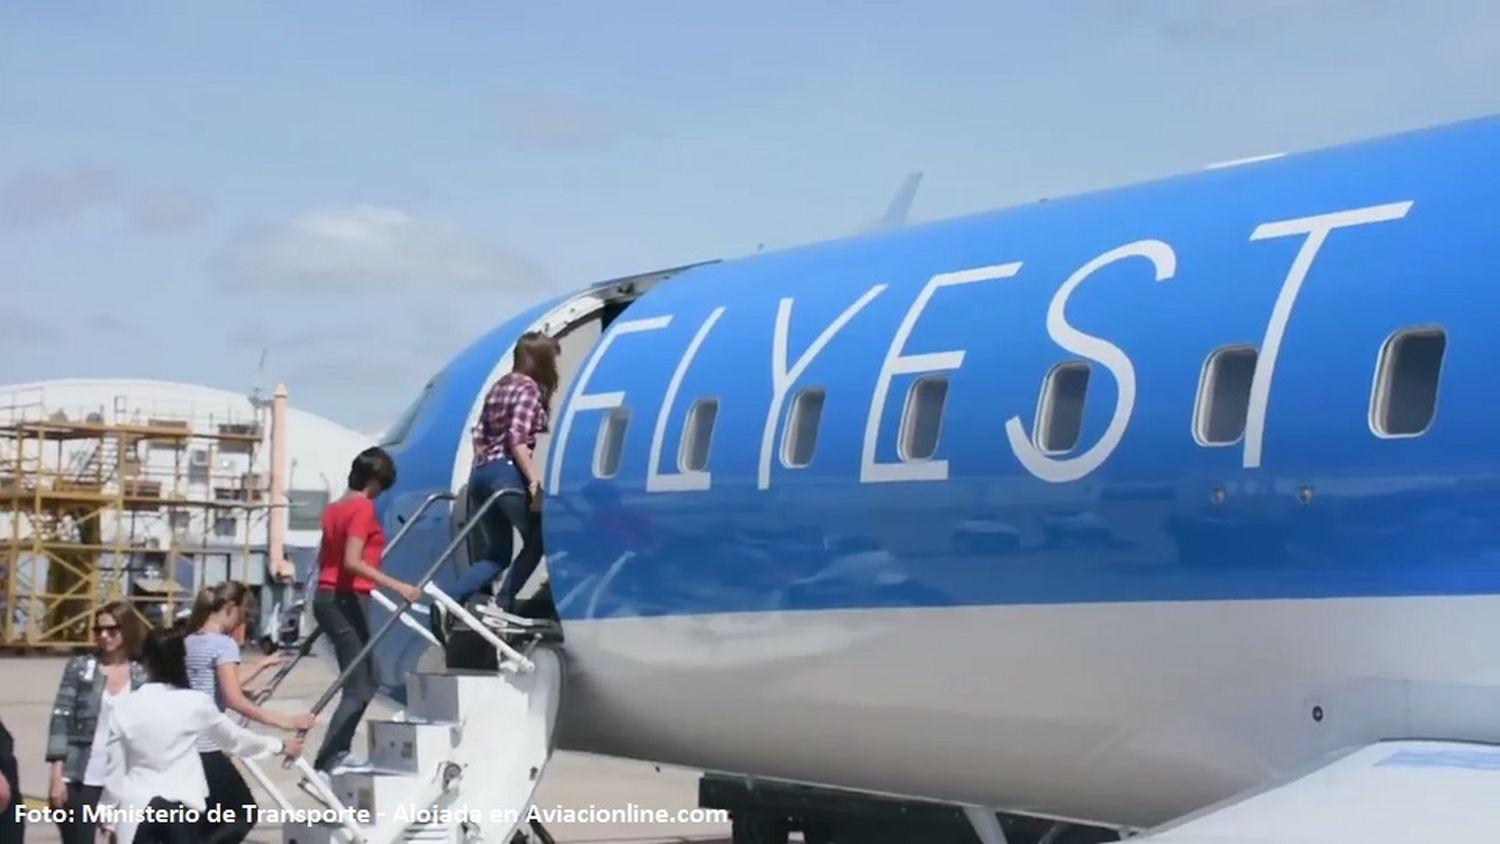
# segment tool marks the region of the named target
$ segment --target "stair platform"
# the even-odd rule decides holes
[[[554,649],[538,645],[528,656],[535,664],[533,671],[507,673],[478,670],[415,672],[407,676],[407,708],[401,719],[368,721],[368,767],[336,773],[330,785],[339,805],[329,809],[357,812],[371,820],[359,826],[359,838],[342,825],[325,823],[284,824],[283,844],[318,844],[359,841],[369,844],[415,841],[460,842],[483,840],[506,843],[524,821],[532,796],[549,760],[562,685],[562,656]]]

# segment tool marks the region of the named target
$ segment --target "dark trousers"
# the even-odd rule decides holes
[[[83,812],[84,806],[96,806],[103,788],[96,786],[88,786],[69,781],[68,786],[68,798],[66,806],[70,811],[72,820],[56,822],[59,832],[62,844],[94,844],[97,824],[85,821]]]
[[[14,753],[13,737],[0,722],[0,775],[6,779],[11,796],[10,802],[1,807],[0,818],[0,844],[20,844],[24,841],[25,821],[15,818],[15,809],[24,803],[22,795],[17,762]]]
[[[200,840],[209,844],[236,844],[247,837],[254,825],[254,816],[248,816],[243,807],[256,802],[253,794],[228,755],[221,751],[200,752],[208,792]],[[218,805],[224,810],[233,812],[234,822],[207,823],[207,812],[212,809]]]
[[[340,671],[346,669],[371,638],[366,611],[369,603],[368,595],[319,589],[313,599],[314,616],[323,634],[333,646]],[[373,661],[367,657],[349,676],[343,687],[341,700],[329,722],[328,731],[314,761],[314,768],[325,772],[335,765],[340,757],[348,753],[358,724],[378,689],[378,680]]]
[[[469,490],[469,513],[475,513],[497,491],[505,492],[486,512],[474,531],[479,537],[471,561],[490,561],[491,566],[475,566],[469,570],[494,571],[508,568],[498,599],[503,609],[513,609],[516,596],[535,571],[543,554],[541,513],[531,508],[531,499],[523,478],[515,464],[508,460],[495,460],[477,467],[471,475]],[[465,577],[460,588],[464,593],[453,596],[461,603],[488,583],[474,584],[475,576]],[[521,535],[522,547],[512,562],[513,530]]]
[[[138,826],[132,844],[193,844],[205,840],[215,840],[203,838],[204,830],[193,824],[182,822],[155,821],[142,823]],[[157,796],[150,801],[149,808],[163,812],[184,808],[183,804],[177,801],[169,801]],[[237,811],[237,816],[243,811]]]

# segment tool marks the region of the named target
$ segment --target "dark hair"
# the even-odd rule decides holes
[[[379,447],[370,447],[359,454],[352,463],[348,479],[348,488],[355,490],[364,490],[372,481],[379,484],[382,491],[388,490],[395,485],[397,475],[395,463],[388,453]]]
[[[186,632],[191,633],[199,632],[209,617],[231,603],[241,606],[247,616],[252,614],[252,596],[247,585],[237,581],[227,581],[202,589],[197,595],[186,625]]]
[[[185,689],[190,688],[186,666],[185,643],[181,632],[175,630],[153,629],[145,638],[142,653],[142,659],[149,678],[154,681]]]
[[[142,641],[143,631],[137,615],[129,601],[118,600],[105,604],[94,612],[93,619],[96,626],[101,615],[110,615],[119,627],[122,642],[128,659],[139,659]]]
[[[560,379],[557,364],[557,358],[560,348],[558,341],[545,333],[533,331],[524,334],[519,338],[513,352],[513,371],[526,375],[536,382],[541,390],[543,403],[550,411],[552,399],[558,388]]]

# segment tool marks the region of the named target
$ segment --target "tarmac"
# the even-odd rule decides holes
[[[667,811],[671,816],[697,809],[698,771],[656,766],[645,762],[561,751],[553,755],[532,802],[544,810],[583,811],[636,808]],[[0,717],[15,738],[22,790],[29,802],[39,807],[45,802],[49,772],[44,757],[52,703],[65,661],[64,657],[28,656],[0,658]],[[729,824],[720,822],[641,823],[547,823],[547,832],[557,841],[572,844],[728,844]],[[316,659],[306,659],[290,674],[268,707],[290,711],[306,711],[335,677],[327,665]],[[300,776],[295,769],[284,769],[278,760],[266,760],[259,767],[294,805],[311,808],[313,802],[297,786]],[[44,844],[60,841],[55,825],[36,823],[27,826],[25,841]],[[280,828],[265,824],[257,826],[246,841],[255,844],[281,844]],[[245,777],[263,808],[277,805],[248,773]],[[369,716],[388,717],[395,709],[390,703],[378,700],[370,707]],[[310,756],[323,736],[317,728],[308,738],[306,753]],[[365,745],[363,724],[352,745],[360,756]],[[258,655],[247,651],[244,668],[252,667]]]

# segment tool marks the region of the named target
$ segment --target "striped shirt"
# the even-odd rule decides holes
[[[487,394],[475,434],[474,465],[481,465],[499,459],[513,458],[513,447],[523,445],[534,449],[538,434],[547,431],[548,415],[540,387],[531,377],[517,372],[511,372],[497,381]]]
[[[222,633],[211,633],[201,632],[189,635],[184,639],[186,668],[190,687],[210,696],[219,710],[227,708],[218,685],[217,668],[221,664],[241,662],[240,648],[231,637]],[[205,735],[197,741],[196,746],[199,752],[212,752],[220,749],[212,738]]]

